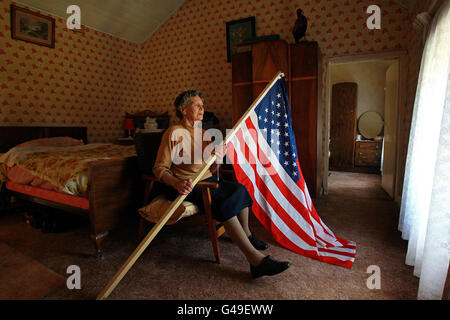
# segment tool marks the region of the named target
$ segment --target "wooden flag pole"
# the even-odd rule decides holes
[[[279,77],[283,77],[284,75],[280,70],[276,75],[269,83],[254,102],[252,104],[249,108],[241,117],[236,123],[235,125],[226,137],[224,141],[225,146],[234,135],[237,131],[237,129],[241,124],[247,117],[249,113],[253,111],[253,110],[259,103],[265,95],[271,88],[276,81],[277,81]]]
[[[179,195],[167,210],[167,211],[164,215],[150,231],[110,281],[97,297],[97,300],[104,300],[108,298],[111,293],[134,264],[148,246],[182,203],[187,195]],[[241,122],[245,120],[247,116],[256,106],[270,89],[279,77],[284,75],[279,71],[277,74],[253,103],[244,115],[240,119],[226,137],[225,142],[225,146],[235,133]],[[212,155],[205,164],[194,180],[192,184],[194,186],[198,183],[205,173],[216,160],[216,156]]]

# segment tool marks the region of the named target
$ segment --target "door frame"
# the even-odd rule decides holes
[[[323,159],[322,157],[324,170],[323,175],[323,191],[325,195],[328,194],[329,155],[330,124],[331,112],[331,79],[330,70],[332,65],[355,63],[356,62],[367,62],[377,60],[398,60],[399,64],[398,70],[399,74],[398,98],[397,105],[397,124],[396,133],[397,137],[396,142],[396,170],[394,188],[394,200],[400,204],[401,192],[399,195],[399,181],[401,165],[400,164],[399,147],[400,137],[399,133],[402,132],[403,127],[400,118],[400,111],[405,110],[407,94],[407,80],[408,72],[407,50],[395,50],[393,51],[377,52],[333,57],[328,59],[326,63],[325,96],[325,130]]]

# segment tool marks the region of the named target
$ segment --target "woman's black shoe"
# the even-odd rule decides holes
[[[269,245],[263,241],[258,239],[255,235],[251,234],[248,238],[252,245],[258,250],[265,250],[269,248]]]
[[[288,262],[281,262],[271,259],[270,256],[266,256],[258,266],[256,266],[250,265],[250,270],[253,278],[256,278],[267,275],[270,276],[275,275],[282,272],[290,267],[290,263]]]

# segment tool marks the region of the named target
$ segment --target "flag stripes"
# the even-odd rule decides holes
[[[312,202],[302,174],[298,158],[296,154],[295,140],[289,115],[287,96],[284,85],[284,79],[279,79],[260,101],[258,106],[249,112],[247,116],[241,123],[227,145],[228,156],[232,161],[238,181],[246,187],[254,201],[252,209],[255,215],[263,225],[273,236],[275,240],[287,248],[302,255],[324,262],[351,268],[356,255],[356,247],[355,243],[338,237],[323,223],[316,211]],[[276,130],[282,123],[285,130]],[[282,144],[281,149],[274,144]]]

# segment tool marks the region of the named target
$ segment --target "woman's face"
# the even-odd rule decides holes
[[[203,102],[201,98],[198,96],[196,96],[192,98],[190,104],[185,107],[181,107],[180,109],[184,119],[193,122],[197,121],[201,121],[203,120],[204,108]]]

